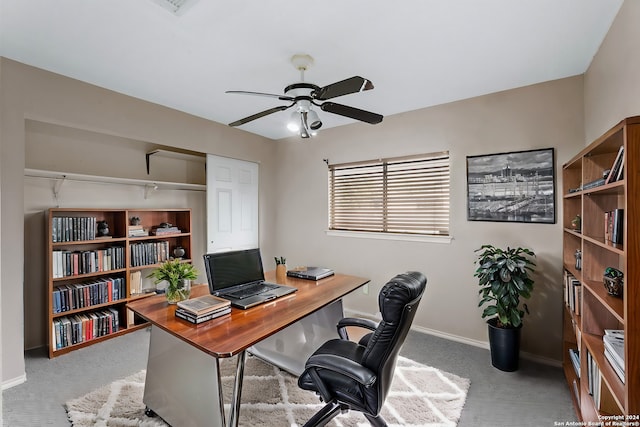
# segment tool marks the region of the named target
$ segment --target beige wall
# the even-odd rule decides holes
[[[413,324],[420,328],[465,341],[484,345],[487,340],[486,325],[479,314],[477,282],[474,277],[474,250],[486,243],[503,246],[528,246],[536,252],[538,265],[534,295],[528,304],[532,313],[525,321],[522,350],[543,358],[560,359],[562,293],[561,266],[561,225],[478,222],[469,222],[466,218],[466,156],[553,147],[556,158],[557,189],[561,189],[559,167],[583,146],[582,95],[582,77],[574,77],[388,117],[378,126],[362,124],[325,130],[309,142],[292,139],[278,143],[278,159],[285,167],[280,169],[277,179],[280,209],[277,215],[277,253],[285,256],[291,265],[317,263],[371,278],[370,293],[357,292],[345,300],[348,309],[370,313],[377,304],[377,294],[381,286],[395,274],[408,270],[422,270],[428,277],[427,292]],[[451,233],[454,241],[448,244],[362,239],[327,236],[327,168],[323,158],[335,163],[438,151],[449,150],[451,159]],[[561,218],[559,199],[557,195],[557,218]]]
[[[25,223],[31,223],[33,211],[53,205],[50,192],[46,189],[29,190],[29,200],[25,200],[24,173],[28,122],[33,122],[29,131],[34,133],[33,139],[41,138],[34,130],[35,123],[55,124],[64,128],[86,130],[107,138],[125,138],[139,142],[173,146],[200,152],[206,152],[260,163],[260,217],[261,243],[270,255],[274,229],[273,198],[268,196],[272,193],[275,167],[273,143],[263,138],[219,124],[93,86],[69,78],[0,58],[2,96],[0,153],[1,241],[0,277],[2,342],[2,385],[10,385],[24,379],[25,321],[25,306],[30,307],[25,298],[39,297],[36,283],[25,283],[25,258],[28,262],[35,254],[26,253],[25,238],[28,242],[35,237],[25,231]],[[86,187],[81,198],[66,200],[69,204],[88,206],[104,206],[105,201],[98,192]],[[52,149],[47,158],[30,153],[35,165],[47,161],[52,169],[70,159],[61,160],[64,153]],[[121,168],[129,159],[114,162],[113,169],[115,176],[137,177],[128,175],[138,173],[143,167]],[[127,204],[140,199],[111,189],[108,196]],[[87,153],[74,162],[74,173],[94,160]],[[170,196],[164,201],[178,204],[193,203],[188,197],[175,195],[176,199]],[[64,143],[59,136],[53,134],[52,141]],[[35,329],[37,337],[29,342],[38,341],[43,334]],[[159,203],[159,198],[146,203]]]
[[[638,23],[640,19],[640,2],[627,0],[623,4],[612,26],[585,75],[585,87],[584,91],[585,103],[585,120],[586,142],[590,143],[625,117],[640,115],[640,54],[640,27]]]

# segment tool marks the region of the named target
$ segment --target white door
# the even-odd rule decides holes
[[[250,162],[207,154],[207,234],[208,240],[207,253],[258,247],[258,164]]]

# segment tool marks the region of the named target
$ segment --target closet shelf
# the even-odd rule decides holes
[[[194,184],[174,182],[146,180],[140,179],[123,178],[102,176],[73,173],[35,169],[29,169],[25,168],[24,173],[24,177],[46,178],[50,179],[88,182],[141,186],[153,190],[178,190],[201,191],[206,191],[206,184]]]

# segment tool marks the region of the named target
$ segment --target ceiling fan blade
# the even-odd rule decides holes
[[[383,116],[379,114],[344,105],[331,102],[325,102],[319,107],[324,111],[336,114],[372,124],[376,124],[382,122]]]
[[[325,86],[313,92],[312,95],[315,99],[321,100],[325,100],[349,94],[373,89],[374,87],[371,81],[359,76],[356,76]]]
[[[289,108],[295,104],[292,104],[288,106],[280,106],[269,109],[255,114],[236,121],[229,124],[229,126],[234,127],[242,125],[257,119],[276,112],[283,111]]]
[[[235,94],[251,95],[260,96],[274,98],[275,98],[286,101],[294,101],[294,98],[289,96],[265,93],[258,92],[244,91],[227,91],[224,93]]]

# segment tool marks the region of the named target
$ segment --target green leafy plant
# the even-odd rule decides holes
[[[530,298],[534,282],[528,275],[534,272],[535,263],[531,258],[535,257],[534,251],[524,248],[508,248],[505,250],[489,245],[484,245],[475,251],[478,255],[477,263],[478,267],[473,275],[479,279],[481,299],[478,306],[486,305],[482,314],[483,318],[497,316],[497,327],[504,328],[516,328],[521,326],[525,311],[528,313],[528,308],[526,304],[520,305],[520,298],[526,299]]]
[[[286,258],[282,257],[274,257],[277,266],[278,265],[285,265],[286,263]]]
[[[154,283],[157,284],[163,281],[167,281],[168,285],[166,291],[168,301],[180,301],[188,298],[190,293],[190,289],[186,289],[184,285],[184,280],[195,280],[198,276],[198,271],[192,264],[183,262],[179,259],[170,259],[163,263],[146,277],[154,279]]]

